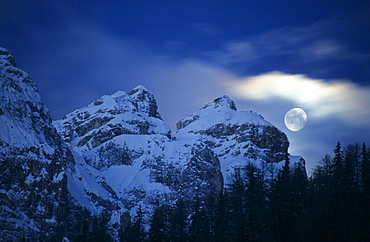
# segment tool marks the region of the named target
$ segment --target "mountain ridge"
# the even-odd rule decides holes
[[[215,203],[234,171],[249,164],[265,169],[265,179],[271,179],[279,171],[288,155],[289,141],[284,133],[265,120],[262,116],[251,111],[238,111],[234,102],[227,95],[217,98],[178,122],[176,132],[171,132],[162,119],[154,96],[144,87],[140,85],[129,92],[119,91],[111,95],[105,95],[89,104],[66,115],[63,119],[52,122],[49,112],[43,103],[34,83],[29,75],[15,66],[15,60],[6,49],[0,47],[0,79],[2,87],[0,97],[3,101],[0,105],[0,160],[2,167],[0,179],[1,183],[0,197],[1,201],[0,222],[3,228],[9,228],[0,232],[1,239],[18,240],[24,237],[43,240],[55,238],[60,240],[64,237],[74,240],[82,236],[98,236],[101,232],[113,240],[118,241],[134,217],[144,210],[147,222],[153,215],[157,204],[172,206],[185,201],[185,212],[189,214],[198,201],[205,203]],[[291,157],[292,165],[305,169],[303,158]],[[72,221],[66,222],[67,217]]]

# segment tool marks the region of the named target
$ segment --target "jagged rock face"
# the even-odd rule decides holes
[[[103,96],[86,107],[75,111],[69,114],[61,120],[55,121],[54,124],[58,129],[64,140],[71,143],[73,149],[78,153],[84,157],[86,162],[96,169],[101,170],[108,168],[113,165],[132,165],[134,160],[138,158],[143,154],[143,150],[128,149],[126,143],[130,143],[130,138],[134,135],[155,135],[164,136],[168,139],[170,135],[170,129],[165,125],[158,112],[156,101],[151,93],[150,93],[142,86],[138,86],[128,94],[122,91],[117,92],[109,96]],[[112,139],[120,136],[127,137],[127,140],[120,142],[112,142]]]
[[[150,134],[159,134],[170,135],[170,129],[164,123],[157,110],[157,105],[153,95],[146,90],[143,86],[138,86],[128,94],[121,91],[109,96],[103,96],[86,107],[77,110],[69,114],[61,120],[54,122],[60,133],[63,137],[65,141],[70,142],[73,146],[78,148],[78,153],[83,153],[99,146],[117,136],[128,134],[137,134],[141,135]]]
[[[0,185],[0,241],[19,241],[23,239],[27,241],[62,241],[64,235],[73,240],[82,235],[87,227],[87,233],[93,234],[97,224],[105,224],[101,230],[105,233],[111,234],[113,238],[119,238],[120,223],[115,223],[112,218],[119,221],[127,215],[121,208],[122,207],[114,193],[104,181],[97,178],[93,172],[89,170],[84,174],[79,173],[84,169],[75,169],[83,165],[78,154],[73,154],[52,123],[49,113],[42,102],[35,85],[27,73],[15,67],[14,59],[7,50],[0,48]],[[80,188],[79,194],[70,194],[71,186],[76,185],[74,180],[78,180]],[[89,195],[87,202],[82,205],[77,198],[84,192]],[[94,210],[97,206],[99,210]]]
[[[220,160],[225,180],[228,171],[235,167],[249,163],[247,162],[259,163],[263,162],[270,163],[277,163],[281,161],[286,157],[289,143],[285,134],[269,123],[261,116],[255,113],[243,111],[237,111],[235,104],[227,95],[216,99],[212,102],[204,106],[203,108],[177,123],[178,130],[176,136],[192,135],[195,139],[205,142],[218,156]]]
[[[71,152],[67,149],[52,123],[49,113],[42,102],[35,85],[28,74],[20,69],[16,68],[14,59],[7,50],[0,48],[0,162],[0,228],[0,241],[16,241],[23,237],[30,239],[56,239],[61,240],[66,228],[65,219],[67,215],[68,192],[67,187],[67,181],[63,165],[74,162]]]
[[[116,197],[120,208],[115,210],[120,214],[124,211],[129,211],[134,214],[140,204],[150,212],[155,204],[173,204],[180,199],[186,201],[190,208],[196,199],[216,199],[223,188],[223,179],[220,169],[220,163],[218,157],[208,145],[200,141],[192,140],[175,140],[170,137],[170,130],[163,122],[157,110],[156,102],[152,94],[143,87],[139,86],[127,94],[123,92],[118,92],[110,96],[104,96],[86,107],[68,114],[65,119],[53,122],[66,141],[70,142],[72,149],[81,155],[83,161],[77,162],[75,167],[76,173],[69,175],[74,182],[72,194],[85,194],[80,202],[93,211],[99,209],[86,201],[97,195],[103,197],[106,201]],[[90,174],[100,185],[104,182],[105,188],[111,195],[97,192],[96,184],[81,190],[76,189],[83,186],[79,183],[92,178],[87,177],[79,179],[75,174]]]
[[[134,215],[139,205],[146,209],[148,216],[158,203],[173,205],[180,199],[186,201],[190,208],[196,198],[209,199],[216,199],[223,187],[223,180],[217,155],[204,143],[200,141],[185,141],[173,140],[170,136],[170,130],[163,122],[157,110],[156,102],[152,94],[143,87],[139,86],[127,94],[121,91],[109,96],[103,96],[86,107],[68,114],[64,119],[53,122],[65,141],[70,143],[73,150],[79,155],[74,166],[67,170],[69,191],[79,203],[93,214],[100,217],[109,224],[107,229],[113,238],[117,239],[123,226],[122,222],[129,212]]]
[[[139,112],[143,112],[147,114],[150,117],[154,117],[160,119],[162,119],[158,111],[157,103],[155,99],[153,94],[152,94],[142,86],[139,86],[135,88],[128,94],[133,98],[133,103]]]
[[[161,201],[162,204],[169,204],[173,201],[180,199],[187,202],[188,206],[191,207],[197,198],[204,201],[207,199],[216,199],[219,195],[223,187],[223,178],[220,169],[220,163],[216,154],[204,142],[190,141],[173,141],[164,144],[162,155],[155,155],[153,159],[144,159],[141,169],[149,169],[149,181],[164,184],[169,189],[164,200]],[[168,197],[172,197],[172,201],[168,201]],[[153,203],[158,201],[153,200]]]

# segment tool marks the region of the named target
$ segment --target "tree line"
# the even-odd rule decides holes
[[[132,222],[121,236],[121,241],[370,241],[370,151],[365,145],[353,144],[347,146],[343,149],[338,141],[333,156],[326,154],[319,162],[308,178],[304,167],[291,165],[288,155],[284,164],[275,177],[267,179],[263,170],[251,164],[235,169],[230,178],[230,183],[225,186],[217,201],[194,201],[190,210],[188,204],[179,200],[175,206],[157,204],[153,215],[150,221],[144,221],[144,211],[140,208]],[[143,227],[149,223],[149,230]]]

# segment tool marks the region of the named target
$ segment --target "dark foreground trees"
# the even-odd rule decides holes
[[[132,224],[132,229],[126,230],[135,233],[135,238],[152,241],[315,241],[370,241],[370,150],[364,145],[353,144],[343,148],[338,142],[333,156],[325,155],[314,169],[312,175],[308,178],[303,166],[290,164],[288,156],[284,165],[272,179],[266,179],[266,171],[251,164],[234,170],[229,182],[216,202],[202,201],[196,201],[194,207],[190,210],[183,201],[179,201],[176,206],[166,206],[158,204],[150,223],[151,227],[147,233],[140,228],[137,222]],[[130,235],[124,235],[122,240],[129,241]]]
[[[314,169],[310,183],[310,194],[311,204],[310,214],[313,227],[312,232],[314,239],[318,239],[332,241],[369,241],[370,237],[370,215],[369,211],[370,207],[370,198],[368,194],[369,187],[368,178],[370,174],[368,168],[369,162],[368,157],[369,151],[364,143],[362,147],[359,144],[349,145],[343,150],[339,142],[334,151],[334,159],[327,155],[322,159],[320,164]]]

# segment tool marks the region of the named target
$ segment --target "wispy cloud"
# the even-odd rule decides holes
[[[294,103],[298,106],[308,109],[312,116],[319,119],[336,117],[350,123],[363,124],[367,124],[370,120],[370,111],[368,108],[370,101],[370,86],[360,86],[348,81],[328,81],[317,79],[313,79],[301,74],[288,74],[276,71],[235,81],[230,84],[230,91],[242,99],[263,100],[278,98],[287,100]]]
[[[317,41],[316,41],[303,47],[300,53],[303,57],[307,57],[313,59],[317,59],[336,58],[342,58],[346,56],[342,54],[347,52],[345,47],[337,41],[333,39],[325,39]]]
[[[359,53],[345,41],[343,34],[349,32],[348,25],[345,20],[334,20],[318,22],[307,26],[289,26],[275,29],[242,39],[230,40],[224,44],[221,48],[202,53],[205,57],[217,64],[228,67],[238,66],[241,70],[246,70],[250,69],[253,73],[251,66],[258,64],[262,66],[272,60],[280,67],[284,67],[294,66],[298,69],[305,69],[308,64],[312,65],[315,72],[320,72],[328,71],[329,64],[334,68],[342,68],[336,61],[340,60],[349,61],[370,61],[369,56],[363,53]],[[321,64],[325,62],[325,66]]]

